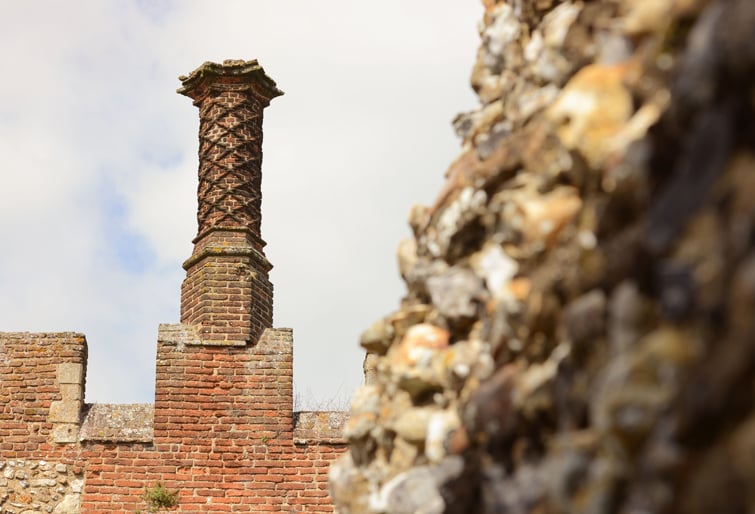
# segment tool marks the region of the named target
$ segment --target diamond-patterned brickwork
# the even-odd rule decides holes
[[[193,99],[200,112],[199,148],[198,223],[198,239],[202,238],[208,230],[220,228],[248,229],[257,240],[254,247],[260,252],[263,245],[260,232],[261,213],[262,112],[272,98],[282,94],[257,61],[227,60],[221,64],[206,62],[187,76],[179,77],[183,85],[177,92]]]
[[[246,227],[256,235],[260,236],[261,177],[262,107],[259,101],[246,91],[221,91],[205,98],[200,106],[198,213],[199,235],[214,227]]]

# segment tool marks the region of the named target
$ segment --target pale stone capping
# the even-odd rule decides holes
[[[166,324],[164,323],[159,325],[158,332],[158,344],[165,344],[174,345],[180,348],[184,346],[246,346],[248,341],[207,341],[201,340],[193,326],[179,323],[173,324]],[[284,327],[282,328],[268,328],[263,331],[255,345],[265,344],[275,340],[283,340],[289,343],[293,344],[293,329]]]
[[[201,345],[202,343],[197,334],[193,326],[179,323],[174,324],[160,324],[158,328],[158,343],[171,344],[180,347],[188,345]]]
[[[191,242],[195,244],[214,233],[238,233],[243,234],[248,238],[245,244],[239,240],[239,247],[228,247],[223,243],[207,246],[184,261],[182,267],[186,270],[201,260],[210,255],[217,256],[240,256],[251,257],[252,261],[260,265],[262,269],[268,272],[272,270],[273,266],[262,252],[255,249],[255,244],[262,248],[266,247],[266,243],[262,238],[247,227],[231,227],[222,226],[218,227],[209,227],[198,234]]]
[[[68,339],[72,340],[77,339],[85,339],[85,334],[78,332],[66,331],[68,332],[36,332],[24,331],[8,332],[0,331],[0,339],[20,339],[24,340],[39,339]]]
[[[294,425],[293,436],[294,444],[302,445],[314,443],[337,444],[347,444],[347,440],[343,436],[343,428],[349,417],[348,412],[338,411],[301,411],[294,413],[293,418]]]
[[[187,270],[202,260],[210,256],[217,257],[249,257],[255,262],[260,264],[266,271],[272,270],[272,264],[259,252],[250,246],[242,248],[236,247],[225,247],[216,245],[214,246],[207,246],[197,253],[194,254],[183,263],[183,268]]]
[[[138,442],[149,443],[153,441],[154,421],[154,404],[92,404],[87,406],[79,438],[81,442],[90,441],[117,442],[121,443],[132,442]]]

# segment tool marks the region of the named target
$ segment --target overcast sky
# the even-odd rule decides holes
[[[397,241],[408,236],[407,214],[413,203],[431,203],[442,184],[443,173],[460,149],[450,123],[455,114],[477,105],[468,82],[479,39],[476,28],[483,9],[477,0],[284,1],[22,1],[0,0],[0,170],[0,331],[76,331],[86,333],[89,349],[86,401],[124,403],[153,401],[157,325],[178,322],[182,263],[191,253],[196,227],[197,138],[198,114],[190,100],[175,93],[179,77],[208,60],[257,59],[285,93],[264,111],[263,236],[275,286],[275,327],[294,327],[296,392],[305,408],[344,404],[361,379],[363,353],[358,345],[359,333],[377,318],[395,309],[404,291],[395,260]]]

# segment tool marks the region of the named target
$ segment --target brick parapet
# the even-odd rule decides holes
[[[267,329],[257,344],[239,348],[202,345],[192,327],[179,324],[160,325],[158,341],[156,403],[128,405],[95,404],[82,406],[80,433],[74,442],[62,444],[53,440],[54,425],[50,420],[50,406],[65,399],[60,387],[84,377],[87,343],[81,334],[0,334],[0,466],[19,462],[19,476],[35,477],[34,495],[30,495],[19,477],[0,486],[1,505],[13,513],[9,501],[26,509],[65,507],[69,513],[98,512],[130,514],[147,508],[143,500],[144,488],[159,482],[179,491],[179,513],[232,512],[333,512],[326,489],[329,463],[346,448],[337,436],[344,415],[334,412],[292,412],[292,331],[288,329]]]
[[[73,332],[45,333],[13,332],[0,332],[0,472],[0,512],[16,513],[22,511],[17,505],[37,506],[39,512],[62,504],[77,508],[80,503],[85,463],[81,457],[77,442],[80,417],[80,406],[84,391],[87,356],[87,345],[84,335]]]
[[[213,432],[216,426],[235,425],[239,437],[253,440],[263,437],[270,439],[291,432],[291,409],[293,394],[293,373],[292,333],[291,329],[267,329],[256,345],[244,347],[182,346],[181,342],[192,342],[186,339],[171,341],[169,336],[161,335],[158,348],[155,402],[155,437],[157,441],[169,440],[177,444],[173,437],[176,420],[183,424],[188,417],[190,427],[183,430],[195,430],[199,433]],[[168,325],[170,331],[177,330]]]
[[[57,443],[75,443],[78,439],[85,386],[85,378],[88,350],[84,335],[72,332],[51,333],[1,332],[0,337],[0,376],[2,383],[0,400],[2,407],[0,414],[0,431],[13,434],[18,431],[22,437],[27,431],[35,435],[28,439],[21,437],[16,441],[14,436],[1,439],[4,449],[11,450],[22,445],[30,447],[44,447]]]

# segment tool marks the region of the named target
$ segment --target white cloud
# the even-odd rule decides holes
[[[431,202],[441,183],[443,173],[459,148],[449,124],[454,114],[475,104],[467,82],[477,44],[476,21],[482,10],[473,2],[423,0],[293,2],[262,0],[251,2],[154,2],[0,3],[0,52],[6,71],[0,85],[0,149],[3,183],[0,193],[0,229],[4,242],[0,258],[0,330],[76,330],[86,332],[90,347],[87,401],[151,401],[157,323],[177,321],[182,260],[190,255],[195,223],[197,112],[188,99],[175,94],[178,78],[206,60],[257,58],[286,94],[266,109],[263,175],[263,232],[276,286],[275,325],[295,328],[296,384],[306,398],[319,399],[350,392],[361,379],[361,352],[356,344],[360,330],[396,306],[402,293],[394,258],[397,241],[408,234],[405,221],[411,202]]]

